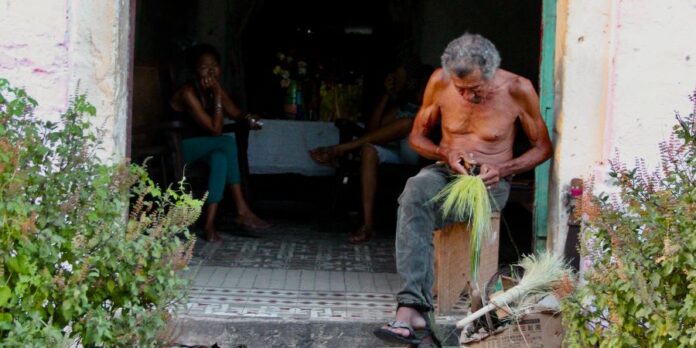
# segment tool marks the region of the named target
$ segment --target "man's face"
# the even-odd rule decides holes
[[[488,80],[484,79],[483,75],[480,69],[476,69],[463,78],[453,75],[451,77],[452,82],[459,95],[463,97],[468,102],[476,104],[483,102],[487,93],[486,88]]]

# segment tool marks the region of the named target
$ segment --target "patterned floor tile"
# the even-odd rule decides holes
[[[391,321],[395,314],[395,294],[402,284],[395,270],[394,249],[394,239],[375,239],[364,245],[351,245],[345,242],[345,233],[336,233],[336,229],[329,224],[274,221],[274,228],[254,235],[236,233],[223,234],[224,244],[207,243],[202,240],[196,244],[192,261],[184,276],[192,280],[186,304],[180,306],[179,313],[195,316],[246,318],[279,318],[293,320],[344,321],[366,320]],[[467,303],[463,302],[454,307],[455,315],[466,313]]]

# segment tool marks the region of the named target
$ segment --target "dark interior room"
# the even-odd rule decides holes
[[[168,101],[175,89],[193,76],[185,64],[184,51],[195,44],[207,43],[216,47],[221,55],[222,85],[242,110],[258,115],[264,120],[325,124],[327,128],[345,120],[360,124],[366,122],[383,92],[385,75],[405,61],[417,61],[435,68],[439,67],[439,57],[448,42],[465,32],[479,33],[495,44],[502,58],[501,68],[530,79],[538,87],[541,28],[541,1],[473,1],[420,0],[350,1],[212,0],[200,1],[170,0],[139,0],[137,4],[133,126],[138,128],[168,117]],[[354,227],[360,215],[360,180],[354,171],[325,167],[323,175],[310,175],[294,172],[258,170],[256,161],[282,162],[283,158],[266,155],[270,149],[257,150],[254,138],[267,128],[247,133],[249,147],[242,157],[248,161],[246,169],[242,164],[242,184],[247,197],[260,215],[271,220],[328,221],[340,226],[337,231],[344,233]],[[504,210],[501,225],[500,263],[516,262],[520,254],[532,251],[532,217],[534,172],[516,175],[509,203]],[[408,176],[416,173],[418,168],[406,170],[396,169],[380,177],[375,212],[378,237],[393,238],[398,196]],[[300,99],[293,99],[292,109],[288,109],[288,90],[278,69],[289,63],[295,68],[302,62],[302,83]],[[170,184],[177,175],[169,173],[171,164],[167,158],[152,158],[150,168],[162,184]],[[148,149],[156,148],[155,137],[134,135],[132,144],[135,160],[152,155]],[[524,152],[528,142],[518,130],[514,148],[516,155]],[[187,172],[194,190],[205,190],[205,185],[196,187],[196,172]],[[231,211],[232,202],[225,197],[221,211]],[[218,219],[223,221],[230,218],[221,213]],[[281,134],[289,139],[299,135]]]

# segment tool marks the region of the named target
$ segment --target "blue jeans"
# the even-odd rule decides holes
[[[422,312],[427,312],[433,310],[433,301],[432,288],[434,281],[434,269],[433,242],[432,235],[433,231],[456,221],[443,220],[440,208],[440,203],[430,201],[451,179],[453,172],[445,163],[437,163],[424,168],[415,176],[410,178],[407,182],[403,192],[399,198],[396,238],[396,255],[397,271],[401,278],[404,287],[397,295],[397,301],[400,306],[412,307]],[[493,211],[500,211],[504,206],[508,198],[510,190],[510,179],[502,179],[496,186],[489,190],[489,195]]]

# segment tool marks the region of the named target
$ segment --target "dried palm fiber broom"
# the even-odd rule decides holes
[[[466,220],[470,231],[470,256],[471,274],[474,281],[478,279],[481,249],[483,242],[489,238],[491,233],[491,207],[487,189],[483,181],[479,176],[463,174],[458,175],[439,192],[432,200],[435,201],[442,201],[442,210],[443,220],[451,216],[455,221],[462,222]]]
[[[566,262],[561,259],[561,257],[553,253],[547,251],[537,255],[528,255],[523,258],[519,265],[525,270],[524,274],[519,284],[490,300],[489,304],[456,323],[457,328],[463,328],[488,312],[500,307],[504,306],[509,308],[515,302],[531,294],[550,293],[554,291],[554,286],[561,283],[566,275],[571,272]]]

